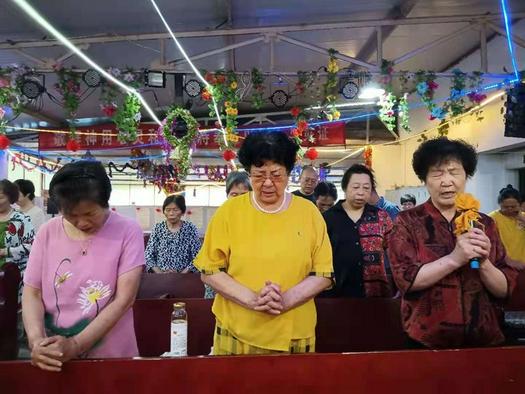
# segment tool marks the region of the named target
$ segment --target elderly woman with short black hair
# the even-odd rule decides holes
[[[414,208],[416,205],[416,199],[414,195],[410,194],[403,194],[405,195],[401,196],[400,201],[401,207],[403,211],[406,210]]]
[[[213,304],[213,312],[216,318],[213,353],[217,355],[237,354],[294,353],[314,352],[315,346],[316,313],[313,297],[331,284],[332,270],[331,249],[324,222],[317,208],[306,200],[286,192],[289,175],[295,163],[298,146],[283,133],[254,133],[246,137],[239,152],[239,160],[250,175],[253,191],[227,201],[216,211],[208,226],[203,247],[194,264],[201,272],[203,282],[209,285],[218,293]]]
[[[201,246],[200,236],[196,227],[193,223],[183,220],[182,219],[186,211],[186,205],[184,196],[180,195],[171,195],[166,198],[163,204],[162,210],[166,218],[166,220],[156,224],[153,229],[145,251],[146,263],[147,268],[156,273],[165,273],[176,272],[180,273],[197,272],[196,268],[193,266],[193,262],[199,251]]]
[[[29,260],[24,280],[23,305],[22,309],[33,365],[45,370],[60,371],[64,363],[73,358],[121,358],[138,356],[138,349],[134,330],[132,308],[139,285],[144,263],[144,249],[142,230],[137,222],[109,210],[111,183],[101,163],[89,161],[78,161],[64,166],[53,177],[50,184],[50,193],[59,206],[61,215],[45,223],[37,234]]]
[[[456,197],[464,192],[467,180],[474,175],[477,163],[477,154],[474,147],[461,140],[452,140],[442,137],[423,142],[413,155],[413,170],[425,185],[431,198],[423,204],[400,213],[390,234],[388,252],[394,278],[402,295],[402,316],[403,324],[412,346],[434,348],[488,346],[500,344],[505,340],[499,324],[500,317],[497,301],[509,296],[515,283],[516,272],[506,264],[506,253],[493,220],[482,213],[479,222],[484,229],[474,228],[456,237],[454,233],[455,220],[459,214],[456,205]],[[471,259],[478,259],[480,263],[479,269],[473,269],[468,265]]]

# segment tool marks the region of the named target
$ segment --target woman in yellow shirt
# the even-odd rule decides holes
[[[316,311],[313,297],[331,285],[333,273],[331,248],[324,221],[316,207],[308,201],[286,192],[289,175],[295,163],[298,146],[282,133],[253,133],[246,138],[239,152],[239,161],[250,174],[253,191],[226,201],[216,212],[209,223],[203,246],[194,264],[201,272],[202,281],[213,288],[217,293],[212,309],[216,319],[213,350],[214,355],[314,352],[315,346]]]
[[[521,211],[521,204],[522,202],[520,194],[511,184],[499,191],[498,202],[500,206],[500,210],[489,214],[495,221],[501,238],[509,258],[508,264],[521,271],[525,269],[525,213]]]

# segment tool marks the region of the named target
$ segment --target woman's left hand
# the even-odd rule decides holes
[[[59,359],[63,362],[68,361],[76,357],[80,354],[80,348],[76,340],[72,337],[68,338],[61,336],[53,336],[46,339],[40,343],[40,346],[47,347],[58,351],[63,354]]]

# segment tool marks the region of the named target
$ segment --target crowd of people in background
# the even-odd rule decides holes
[[[245,140],[238,154],[244,170],[231,172],[226,181],[226,201],[212,217],[203,240],[194,224],[184,219],[187,204],[183,195],[168,195],[161,209],[166,219],[154,226],[144,249],[143,233],[138,223],[109,210],[111,184],[101,163],[81,161],[66,165],[53,176],[49,192],[61,215],[50,220],[35,203],[35,187],[29,180],[0,181],[0,233],[0,263],[13,262],[19,267],[25,285],[20,287],[25,335],[20,318],[20,341],[27,341],[33,363],[43,369],[58,371],[67,360],[80,357],[130,357],[138,355],[130,307],[134,301],[142,273],[201,273],[206,298],[214,298],[213,310],[216,320],[213,355],[315,352],[315,297],[400,297],[402,319],[409,347],[489,346],[503,342],[496,304],[510,295],[518,272],[525,269],[525,201],[519,191],[509,184],[496,196],[500,209],[480,217],[478,226],[463,234],[454,234],[454,221],[459,214],[454,202],[476,170],[477,152],[465,142],[441,138],[425,141],[414,154],[412,167],[431,197],[418,203],[413,194],[403,194],[397,205],[379,194],[373,170],[359,163],[347,168],[340,183],[344,198],[340,200],[335,184],[321,179],[313,166],[302,167],[298,191],[288,192],[290,175],[296,161],[297,147],[284,133],[251,133]],[[474,258],[480,261],[479,270],[470,269],[469,262]]]

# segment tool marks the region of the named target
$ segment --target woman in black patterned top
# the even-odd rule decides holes
[[[196,268],[193,265],[193,261],[200,249],[201,243],[197,228],[192,223],[181,220],[186,211],[186,206],[184,196],[168,196],[163,203],[163,212],[167,220],[156,224],[149,239],[145,252],[145,256],[147,269],[157,273],[180,272],[180,273],[197,272]]]

